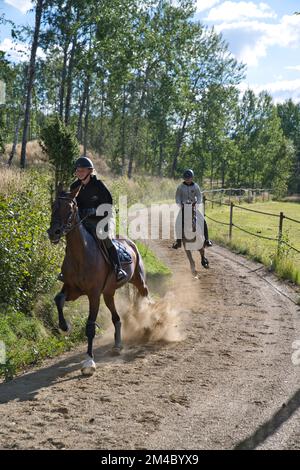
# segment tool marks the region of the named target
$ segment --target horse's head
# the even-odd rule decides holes
[[[52,243],[57,244],[62,236],[66,235],[72,228],[76,222],[77,210],[77,205],[74,192],[67,192],[61,191],[57,196],[53,204],[52,209],[50,228],[47,231],[49,238]]]

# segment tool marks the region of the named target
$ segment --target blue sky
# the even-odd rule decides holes
[[[300,11],[300,0],[268,0],[264,1],[216,0],[196,0],[197,10],[195,18],[207,25],[214,26],[217,31],[222,33],[229,45],[229,49],[236,58],[247,65],[246,80],[240,85],[241,91],[250,86],[256,92],[266,89],[271,93],[276,102],[291,98],[296,102],[300,102],[300,16],[292,14],[296,11]],[[5,12],[5,16],[18,24],[32,24],[34,20],[33,14],[25,11],[32,6],[30,0],[0,0],[0,15]],[[10,28],[0,26],[0,49],[10,52],[12,57],[18,57],[18,52],[13,50],[10,35]],[[18,49],[24,50],[24,46]]]

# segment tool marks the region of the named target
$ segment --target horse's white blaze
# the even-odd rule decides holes
[[[93,359],[88,356],[86,360],[84,362],[83,360],[81,371],[83,375],[93,375],[96,369],[96,365]]]

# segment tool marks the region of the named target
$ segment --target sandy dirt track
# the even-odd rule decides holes
[[[161,290],[172,294],[170,302],[178,312],[180,321],[177,326],[184,338],[179,342],[138,344],[133,342],[126,343],[121,357],[111,356],[112,332],[96,340],[95,355],[97,370],[93,377],[83,378],[80,372],[80,363],[86,349],[85,345],[56,359],[44,362],[43,367],[32,370],[9,383],[0,385],[0,448],[9,449],[225,449],[243,448],[274,449],[300,449],[300,367],[292,364],[292,343],[300,338],[300,307],[292,303],[251,270],[258,269],[258,265],[239,257],[216,245],[207,251],[211,266],[209,270],[200,269],[199,279],[192,278],[183,250],[170,250],[170,241],[151,242],[156,252],[175,273]],[[286,289],[277,282],[279,289]]]

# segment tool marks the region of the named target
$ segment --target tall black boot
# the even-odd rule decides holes
[[[208,232],[208,228],[205,218],[204,220],[204,235],[205,241],[204,243],[206,247],[210,247],[212,246],[212,242],[209,239]]]
[[[177,239],[176,241],[172,246],[173,249],[176,249],[181,248],[182,242],[182,240],[181,239]]]
[[[116,247],[113,244],[108,250],[110,260],[116,274],[117,282],[119,282],[126,278],[127,274],[122,268],[120,262],[118,254]]]

